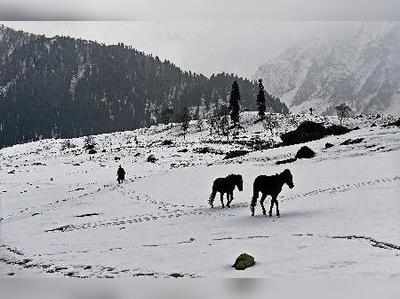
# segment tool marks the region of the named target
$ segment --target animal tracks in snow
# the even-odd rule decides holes
[[[391,243],[379,241],[371,237],[366,236],[354,235],[349,235],[347,236],[333,236],[330,238],[335,239],[355,240],[364,240],[369,242],[372,247],[380,248],[390,250],[396,250],[400,251],[400,245],[396,245]]]
[[[52,275],[56,275],[56,274],[67,277],[76,278],[105,278],[109,279],[123,277],[132,277],[136,278],[149,276],[155,278],[182,278],[186,277],[191,278],[197,278],[201,276],[193,273],[175,273],[177,272],[170,273],[147,271],[141,270],[140,268],[130,269],[121,269],[117,267],[100,265],[64,265],[39,262],[30,257],[26,257],[24,253],[15,248],[5,245],[1,245],[0,250],[5,251],[0,258],[0,262],[26,270],[34,270]],[[12,275],[16,275],[12,271]]]
[[[131,196],[135,192],[131,192],[126,195],[130,194],[130,198],[136,200],[141,200],[147,203],[158,206],[158,208],[166,212],[165,214],[159,214],[155,215],[151,214],[140,215],[131,217],[116,218],[112,220],[106,220],[94,222],[89,222],[82,224],[69,224],[46,230],[46,232],[67,232],[79,230],[91,229],[120,226],[145,223],[155,221],[191,216],[214,216],[216,210],[210,210],[204,207],[194,208],[194,206],[174,204],[162,201],[152,199],[147,195],[140,196],[138,195]],[[371,187],[379,185],[400,182],[400,176],[396,176],[391,178],[382,178],[371,180],[350,184],[345,184],[324,188],[316,189],[308,192],[296,194],[288,197],[282,196],[280,201],[285,201],[315,197],[321,194],[346,192],[362,188]],[[246,208],[250,205],[247,203],[238,203],[233,205],[231,209],[217,210],[218,211],[229,211],[236,208]],[[232,216],[225,214],[220,214],[224,216]]]
[[[396,176],[391,178],[382,178],[365,181],[351,184],[344,184],[336,186],[325,188],[321,188],[317,189],[307,192],[303,193],[299,193],[288,197],[282,196],[280,200],[283,201],[299,199],[316,196],[320,194],[327,193],[337,193],[346,192],[366,187],[370,187],[385,184],[400,182],[400,176]]]

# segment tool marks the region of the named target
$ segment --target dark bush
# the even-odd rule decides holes
[[[342,143],[340,144],[343,145],[349,145],[358,144],[364,141],[364,138],[359,138],[355,139],[349,139],[345,141]]]
[[[343,135],[350,132],[352,130],[348,128],[343,126],[337,125],[333,125],[327,128],[326,129],[327,135]]]
[[[92,155],[97,153],[98,152],[94,149],[90,149],[88,152],[88,154]]]
[[[245,150],[236,150],[234,151],[228,152],[224,158],[225,159],[231,159],[243,156],[248,154],[249,152]]]
[[[328,149],[334,147],[334,145],[330,143],[326,143],[325,145],[325,149]]]
[[[392,123],[390,123],[384,126],[384,127],[395,126],[400,127],[400,117],[398,120]]]
[[[341,126],[335,125],[325,128],[322,124],[309,121],[304,121],[296,130],[280,135],[284,145],[292,145],[320,139],[329,135],[342,135],[347,133],[351,131],[351,130],[345,127]]]
[[[297,152],[296,157],[298,159],[310,159],[315,157],[315,152],[308,147],[306,146],[304,146]]]
[[[165,140],[160,144],[166,146],[173,145],[173,141],[171,140]]]
[[[193,149],[193,152],[200,154],[208,154],[206,153],[213,154],[225,154],[222,151],[216,150],[212,148],[208,147],[203,147],[201,148],[197,148]]]
[[[211,149],[208,147],[202,147],[204,148],[199,148],[193,149],[193,152],[200,154],[204,154],[211,153]]]
[[[292,158],[288,159],[279,161],[276,162],[276,165],[280,165],[292,163],[296,161],[298,159],[296,158]]]
[[[290,145],[302,143],[314,140],[320,139],[326,136],[326,129],[322,124],[316,123],[309,121],[305,121],[294,131],[289,132],[281,135],[282,140],[285,145]]]

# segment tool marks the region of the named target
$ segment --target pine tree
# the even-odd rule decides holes
[[[239,101],[240,103],[240,95],[239,86],[237,82],[238,81],[234,81],[232,87],[230,98],[230,112],[231,120],[233,123],[235,127],[239,124],[239,120],[240,106]]]
[[[265,118],[266,104],[265,92],[264,87],[262,81],[262,79],[259,79],[259,85],[258,83],[259,89],[259,91],[257,97],[257,104],[258,114],[260,119],[264,119]]]
[[[183,133],[184,139],[186,138],[187,130],[188,132],[189,125],[190,119],[191,121],[189,109],[186,107],[184,107],[183,110],[181,118],[181,122],[182,122],[181,126]]]
[[[194,115],[194,119],[199,120],[200,118],[200,105],[197,105]]]

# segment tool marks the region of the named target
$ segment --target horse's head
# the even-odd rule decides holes
[[[235,183],[238,188],[239,191],[243,191],[243,180],[241,175],[235,175]]]
[[[286,169],[282,174],[283,179],[284,177],[284,182],[288,185],[290,189],[293,189],[294,188],[293,177],[290,171],[291,170]]]

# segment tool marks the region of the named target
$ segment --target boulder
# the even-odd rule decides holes
[[[306,146],[304,146],[297,152],[296,157],[298,159],[310,159],[315,157],[315,152],[308,147]]]
[[[255,259],[251,255],[244,253],[242,253],[236,260],[233,266],[236,270],[244,270],[255,265]]]
[[[147,162],[151,163],[155,163],[158,159],[153,155],[155,154],[152,154],[148,156],[147,161]]]

